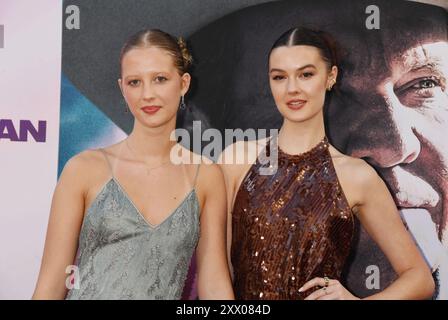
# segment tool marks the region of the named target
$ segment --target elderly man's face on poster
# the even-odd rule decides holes
[[[448,76],[448,42],[432,33],[413,33],[410,38],[403,37],[407,30],[387,30],[387,38],[397,37],[389,48],[377,48],[380,43],[370,46],[364,54],[357,53],[351,55],[350,67],[342,82],[343,90],[347,96],[331,107],[328,123],[333,136],[344,146],[345,152],[353,156],[363,158],[373,165],[386,182],[407,225],[420,247],[433,271],[438,271],[439,283],[445,280],[448,260],[448,141],[445,136],[448,128],[448,94],[446,87]],[[446,295],[446,288],[441,285],[439,294]],[[337,125],[340,119],[345,119],[346,126]],[[366,242],[360,249],[368,251]]]
[[[384,73],[369,69],[366,73],[370,81],[356,81],[358,76],[346,79],[355,87],[357,83],[361,84],[356,91],[365,103],[364,117],[365,123],[353,119],[352,124],[357,127],[358,133],[349,148],[351,155],[364,158],[380,170],[395,195],[397,204],[401,209],[420,208],[428,211],[437,229],[439,239],[448,246],[447,227],[447,212],[448,178],[447,174],[448,162],[448,141],[444,134],[448,126],[448,93],[446,89],[446,80],[448,76],[448,43],[441,41],[412,47],[387,59],[389,69]]]

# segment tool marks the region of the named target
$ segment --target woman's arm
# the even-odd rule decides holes
[[[221,169],[215,163],[210,165],[201,165],[201,174],[199,174],[199,184],[204,186],[205,199],[201,214],[201,224],[200,237],[197,249],[198,289],[199,299],[234,299],[233,290],[229,272],[226,250],[226,226],[227,222],[226,213],[226,192],[224,178]],[[200,183],[201,179],[204,183]]]
[[[430,270],[419,251],[415,243],[406,229],[400,217],[395,204],[384,182],[370,166],[366,164],[362,170],[364,178],[364,183],[362,187],[363,193],[363,200],[359,208],[358,218],[365,229],[372,238],[379,246],[385,254],[398,275],[398,279],[387,288],[381,292],[368,297],[367,299],[423,299],[432,297],[435,286]]]
[[[227,238],[226,236],[227,256],[228,264],[231,277],[233,280],[233,267],[231,261],[232,228],[232,217],[233,201],[235,189],[235,183],[236,177],[238,173],[238,165],[235,165],[236,161],[234,158],[234,149],[238,150],[238,145],[242,143],[237,141],[237,143],[229,145],[220,155],[217,162],[222,170],[224,178],[226,192],[227,223]]]
[[[364,228],[385,254],[398,275],[397,279],[388,287],[382,291],[365,299],[426,299],[432,296],[435,286],[430,270],[409,233],[406,229],[400,217],[395,204],[385,184],[372,167],[359,158],[354,165],[350,167],[351,179],[359,193],[356,209],[357,215]],[[305,299],[311,300],[358,299],[342,286],[338,280],[329,280],[328,287],[316,290]],[[324,278],[314,278],[306,283],[300,291],[305,291],[315,286],[325,286]]]
[[[79,232],[82,222],[84,206],[84,195],[82,181],[80,174],[84,173],[83,168],[83,155],[81,154],[68,161],[62,173],[58,182],[53,196],[41,268],[36,286],[32,299],[64,299],[67,293],[66,280],[69,276],[66,272],[66,268],[74,263],[77,248]]]
[[[232,280],[233,278],[233,267],[231,261],[232,229],[232,215],[235,197],[244,174],[249,170],[251,165],[255,162],[261,149],[265,147],[266,139],[248,142],[242,141],[238,141],[228,146],[220,155],[217,162],[223,172],[227,196],[227,257]]]

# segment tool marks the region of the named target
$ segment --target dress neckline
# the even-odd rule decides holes
[[[177,211],[179,211],[182,206],[186,203],[190,196],[195,195],[195,199],[197,200],[197,196],[195,186],[185,195],[180,203],[167,215],[166,215],[162,221],[156,224],[151,223],[147,217],[143,213],[136,205],[126,190],[116,178],[117,177],[111,177],[111,178],[119,188],[121,192],[136,212],[144,221],[151,229],[157,229],[168,221],[169,221],[172,216],[174,216]]]
[[[282,150],[278,143],[278,137],[277,140],[278,155],[280,159],[281,158],[293,160],[297,160],[311,157],[314,155],[318,154],[323,151],[329,149],[329,144],[328,139],[325,135],[320,141],[319,143],[318,143],[310,149],[304,152],[297,154],[289,154]]]

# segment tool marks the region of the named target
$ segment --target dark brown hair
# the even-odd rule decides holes
[[[297,27],[289,30],[282,34],[275,42],[271,48],[269,55],[276,48],[286,46],[307,45],[312,46],[317,48],[322,58],[327,65],[329,71],[335,65],[340,70],[341,50],[338,44],[330,34],[324,31],[303,27]],[[340,78],[340,72],[338,73],[338,78]],[[335,87],[337,90],[337,81]]]
[[[173,58],[174,64],[181,76],[186,72],[187,72],[192,63],[192,57],[187,48],[185,41],[181,38],[177,38],[165,32],[158,29],[149,29],[140,31],[130,37],[121,49],[120,58],[120,71],[121,69],[121,65],[124,55],[131,50],[135,48],[141,48],[156,47],[167,51]]]

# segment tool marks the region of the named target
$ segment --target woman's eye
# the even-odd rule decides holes
[[[307,78],[309,78],[313,76],[313,73],[309,72],[304,72],[302,75],[302,77]]]
[[[128,83],[128,85],[133,86],[133,87],[138,85],[139,84],[139,80],[130,80]]]
[[[275,75],[277,76],[273,76],[272,79],[276,81],[278,80],[282,80],[286,77],[279,75]]]
[[[154,80],[156,81],[154,82],[160,83],[164,82],[168,80],[166,77],[162,76],[157,76]]]

